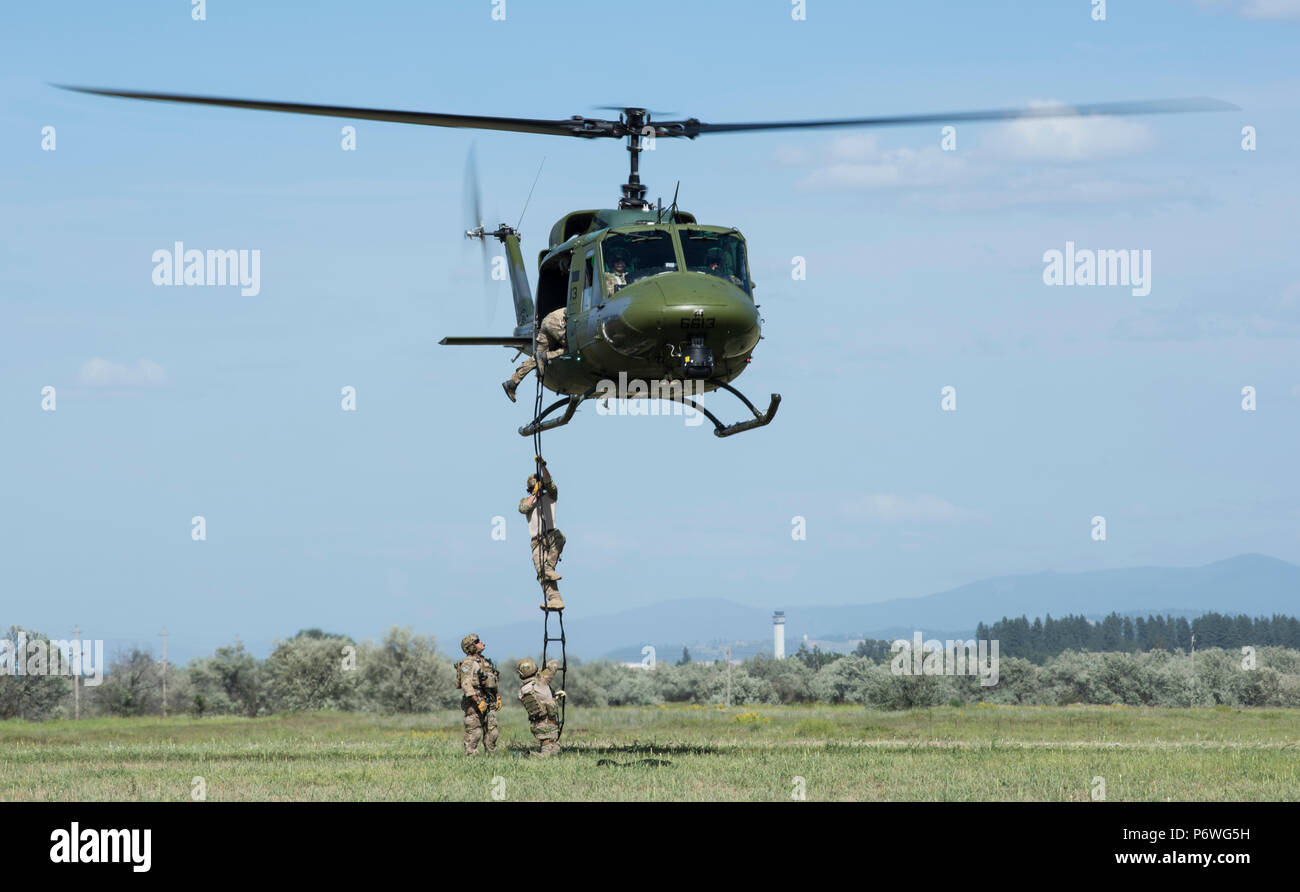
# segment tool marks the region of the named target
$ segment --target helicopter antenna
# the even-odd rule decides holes
[[[534,180],[524,204],[519,220],[515,228],[517,231],[520,227],[525,213],[538,180],[546,159],[544,156],[535,176]]]
[[[669,210],[670,216],[670,222],[674,221],[677,212],[678,196],[678,192],[680,188],[680,179],[675,186],[672,203]]]

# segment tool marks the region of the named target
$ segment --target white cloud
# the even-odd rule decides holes
[[[1257,20],[1300,20],[1300,0],[1197,0],[1199,6],[1203,8],[1221,9],[1226,7],[1239,17]]]
[[[881,153],[878,137],[868,134],[836,135],[828,145],[827,152],[833,159],[843,162],[868,162],[879,158]]]
[[[941,185],[962,179],[966,168],[965,159],[934,146],[917,149],[906,147],[882,149],[876,137],[867,134],[835,137],[815,154],[786,147],[777,149],[776,160],[783,165],[814,168],[799,181],[799,186],[814,191],[844,189],[866,190]]]
[[[808,148],[786,144],[778,145],[774,153],[774,159],[777,164],[784,166],[805,166],[815,163],[815,158]]]
[[[887,524],[921,522],[958,522],[973,519],[978,516],[976,512],[958,506],[938,496],[927,494],[912,496],[882,493],[875,493],[868,496],[851,506],[851,513],[865,515],[873,520]]]
[[[83,386],[97,388],[136,388],[160,386],[166,382],[166,373],[161,365],[146,359],[140,359],[133,365],[114,362],[100,358],[93,358],[85,363],[79,372],[78,383]]]
[[[1300,338],[1300,281],[1274,295],[1246,290],[1232,294],[1181,301],[1177,306],[1167,309],[1143,309],[1133,316],[1118,320],[1112,331],[1113,336],[1122,340],[1157,340],[1180,341],[1236,337],[1265,339],[1280,338]]]
[[[997,156],[1021,160],[1056,161],[1079,161],[1135,153],[1149,148],[1154,142],[1153,131],[1145,124],[1133,120],[1097,115],[1075,116],[1061,118],[1016,120],[994,127],[982,143]],[[1057,101],[1032,101],[1027,104],[1032,108],[1069,107]]]
[[[1078,162],[1135,152],[1154,145],[1154,134],[1145,123],[1105,116],[1077,116],[1060,119],[1016,121],[990,129],[959,127],[957,151],[943,151],[936,133],[920,145],[887,147],[877,134],[843,134],[814,147],[778,146],[773,157],[776,164],[802,171],[795,186],[808,191],[893,192],[900,201],[951,210],[967,208],[986,210],[1009,206],[1061,203],[1080,204],[1109,204],[1174,196],[1186,198],[1188,188],[1200,189],[1197,183],[1139,182],[1109,178]],[[1060,102],[1030,102],[1035,107],[1060,106]],[[1025,160],[1045,162],[1027,167]]]
[[[1300,20],[1300,0],[1243,0],[1238,9],[1238,14],[1246,18],[1264,20]]]

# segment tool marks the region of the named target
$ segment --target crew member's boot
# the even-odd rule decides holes
[[[559,588],[552,582],[543,582],[543,592],[545,603],[541,605],[543,610],[560,610],[564,609],[564,603],[560,596]]]
[[[517,385],[512,378],[511,380],[504,381],[502,385],[506,394],[512,403],[517,401],[516,393]]]
[[[561,580],[563,577],[555,571],[554,566],[548,566],[544,571],[544,579],[553,582]]]

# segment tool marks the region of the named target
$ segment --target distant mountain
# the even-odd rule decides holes
[[[809,606],[774,604],[771,608],[785,610],[787,653],[793,652],[804,635],[814,639],[883,638],[909,637],[918,628],[929,638],[971,637],[977,624],[1006,617],[1081,614],[1095,619],[1115,611],[1121,614],[1169,613],[1190,616],[1212,611],[1233,614],[1263,615],[1300,613],[1300,566],[1253,553],[1193,568],[1142,567],[1063,574],[1049,572],[984,580],[932,595],[859,605]],[[657,660],[677,661],[684,645],[691,648],[693,658],[715,658],[718,647],[733,644],[733,659],[772,649],[771,609],[744,606],[721,598],[696,598],[667,601],[656,605],[604,616],[566,615],[566,631],[573,655],[589,658],[604,656],[638,661],[643,645],[655,646]],[[540,624],[532,621],[486,629],[481,633],[497,657],[531,654],[540,648]]]

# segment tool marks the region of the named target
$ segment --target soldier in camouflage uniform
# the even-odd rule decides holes
[[[462,693],[461,705],[464,712],[464,746],[466,755],[477,755],[480,740],[488,752],[494,752],[498,735],[497,712],[501,706],[498,688],[498,673],[491,661],[482,654],[486,647],[475,633],[464,637],[460,643],[467,656],[457,667],[457,683]]]
[[[550,756],[559,753],[559,714],[558,699],[566,696],[563,690],[552,693],[550,684],[559,668],[558,660],[549,660],[542,671],[538,672],[535,662],[526,657],[518,664],[517,671],[523,683],[519,693],[519,698],[527,710],[531,731],[541,745],[540,756]]]
[[[555,503],[558,498],[558,490],[543,459],[538,458],[542,469],[542,477],[540,482],[535,474],[528,477],[526,485],[529,494],[520,501],[517,511],[527,517],[529,524],[533,563],[545,597],[544,609],[561,610],[565,607],[556,582],[563,578],[555,569],[566,542],[564,535],[555,525]]]
[[[536,349],[537,356],[527,358],[516,370],[510,379],[503,383],[503,388],[511,401],[515,403],[517,388],[526,376],[538,367],[540,357],[543,375],[547,362],[563,354],[567,348],[565,307],[549,312],[542,320],[537,336]]]

